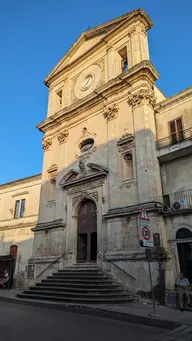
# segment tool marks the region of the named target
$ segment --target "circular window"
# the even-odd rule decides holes
[[[130,153],[126,153],[124,156],[124,160],[128,161],[131,160],[132,160],[132,154]]]
[[[81,151],[81,152],[85,152],[89,150],[93,147],[94,143],[94,139],[90,138],[89,138],[85,140],[80,143],[79,147]]]

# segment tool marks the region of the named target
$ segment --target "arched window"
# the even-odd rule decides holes
[[[192,233],[189,229],[185,228],[182,228],[178,230],[176,234],[176,239],[185,239],[192,238]]]

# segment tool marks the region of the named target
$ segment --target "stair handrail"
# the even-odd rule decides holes
[[[114,262],[110,260],[102,254],[99,252],[96,253],[108,262],[112,264],[117,268],[120,270],[132,279],[135,280],[136,280],[136,278],[128,273],[128,272],[123,269],[116,264]]]
[[[48,266],[47,266],[37,275],[36,279],[40,277],[40,275],[42,275],[49,267],[55,263],[60,259],[66,255],[66,254],[67,253],[63,254],[56,258],[55,260],[48,264]]]

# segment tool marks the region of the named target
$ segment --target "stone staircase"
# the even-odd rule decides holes
[[[42,300],[51,301],[56,301],[66,303],[93,304],[120,304],[135,301],[136,297],[131,293],[129,293],[123,289],[121,285],[116,282],[101,270],[95,264],[77,264],[64,270],[60,270],[42,281],[29,289],[16,296],[22,299]]]

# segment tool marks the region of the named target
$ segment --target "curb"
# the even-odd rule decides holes
[[[60,304],[52,302],[53,303],[47,303],[39,301],[29,300],[25,300],[14,298],[0,296],[0,302],[6,302],[14,304],[24,305],[29,306],[61,311],[86,315],[103,318],[106,318],[124,322],[138,324],[170,330],[180,327],[182,324],[178,322],[164,320],[153,318],[126,313],[122,313],[109,310],[104,308],[85,306],[87,305],[65,304]]]

